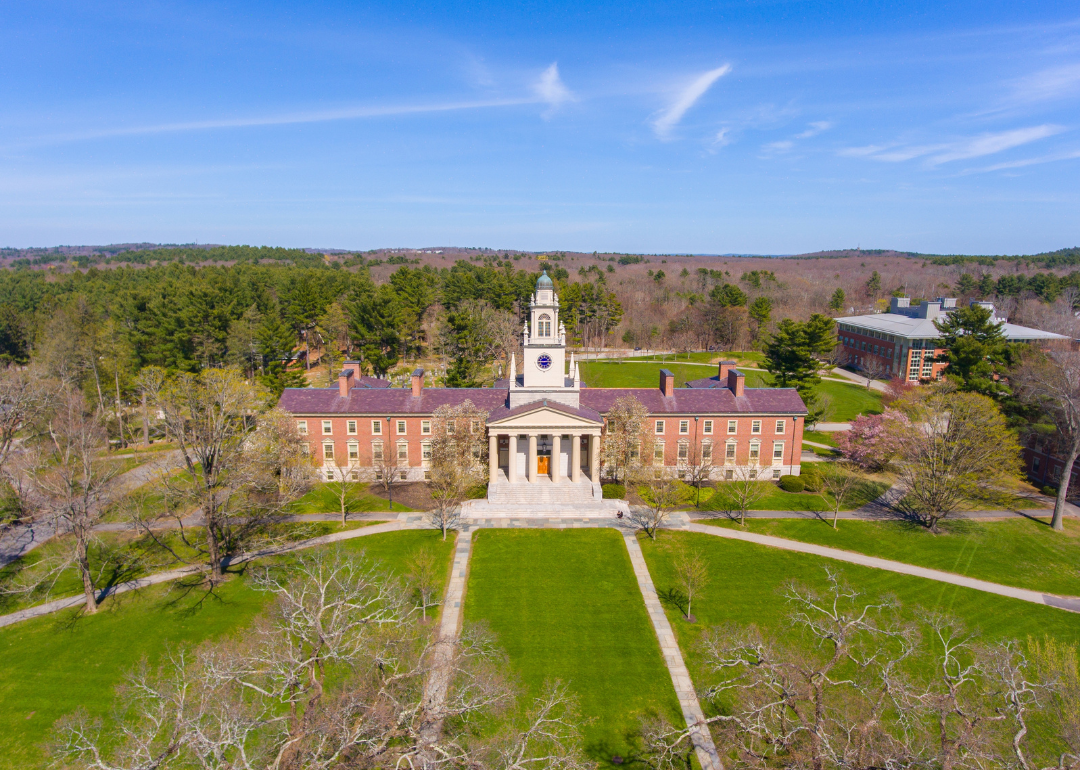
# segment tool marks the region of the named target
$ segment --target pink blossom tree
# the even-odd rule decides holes
[[[897,453],[895,434],[889,429],[897,427],[896,423],[906,424],[907,420],[902,413],[887,409],[883,415],[861,415],[852,422],[850,430],[841,432],[837,436],[837,445],[844,457],[865,470],[873,472],[882,470]]]

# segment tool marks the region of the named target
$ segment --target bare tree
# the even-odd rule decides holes
[[[416,600],[419,605],[425,622],[427,618],[426,613],[428,608],[437,606],[441,603],[438,594],[439,578],[438,559],[433,549],[426,545],[421,547],[414,553],[409,562],[408,578],[415,595]]]
[[[679,461],[679,468],[687,482],[695,488],[695,506],[700,505],[700,491],[702,484],[711,480],[714,468],[712,443],[701,443],[695,434],[694,440],[687,446],[687,459]]]
[[[729,510],[738,511],[740,524],[745,526],[746,512],[771,492],[771,485],[759,479],[760,469],[756,466],[736,466],[725,470],[731,473],[731,478],[725,478],[724,482],[718,486],[717,494],[725,497],[730,506]]]
[[[178,444],[184,474],[165,472],[159,478],[172,500],[185,502],[172,514],[179,524],[182,539],[207,557],[213,583],[222,580],[222,559],[274,518],[308,486],[310,465],[302,453],[303,444],[287,415],[267,413],[258,432],[255,419],[265,402],[264,395],[243,379],[235,369],[207,369],[196,375],[182,373],[162,382],[153,394],[153,401],[162,414],[170,435]],[[196,508],[203,524],[205,543],[193,543],[184,528],[183,515],[189,508]],[[145,531],[153,535],[152,529],[143,522]]]
[[[460,518],[462,503],[473,489],[484,483],[487,471],[486,413],[475,406],[469,399],[456,406],[441,406],[433,412],[429,488],[435,505],[428,515],[433,525],[441,530],[444,541],[448,530],[454,527]]]
[[[700,697],[712,702],[715,715],[682,730],[660,720],[645,726],[645,758],[655,767],[674,769],[684,762],[695,729],[710,726],[722,755],[733,757],[735,768],[804,768],[808,770],[931,767],[974,770],[988,767],[1073,768],[1080,758],[1067,753],[1054,756],[1054,730],[1059,729],[1048,702],[1059,685],[1042,677],[1015,642],[978,645],[977,637],[946,617],[928,616],[919,624],[900,620],[899,606],[893,599],[869,600],[847,585],[836,572],[828,571],[825,591],[790,584],[783,592],[789,608],[786,621],[797,632],[778,639],[766,637],[757,629],[728,626],[711,629],[700,638],[698,652],[707,676]]]
[[[678,502],[681,483],[677,477],[662,465],[651,465],[640,463],[633,466],[628,475],[628,480],[642,491],[641,497],[645,504],[632,506],[629,515],[629,522],[646,533],[651,539],[655,539],[657,531],[670,517],[671,510]]]
[[[631,395],[618,397],[607,414],[600,452],[601,461],[604,467],[617,484],[621,478],[625,480],[633,469],[644,462],[641,458],[651,458],[654,438],[648,427],[649,411],[639,400]]]
[[[7,462],[19,438],[36,427],[42,427],[49,398],[47,385],[39,373],[33,370],[8,366],[0,369],[0,476],[4,473]]]
[[[60,396],[54,412],[48,423],[48,438],[42,451],[41,460],[32,482],[32,505],[36,515],[50,520],[57,534],[70,535],[70,546],[44,579],[53,581],[65,567],[75,565],[82,581],[86,613],[97,612],[97,589],[89,558],[90,547],[95,538],[94,531],[116,494],[112,481],[117,471],[116,465],[104,462],[100,455],[107,450],[108,434],[101,411],[89,409],[82,392],[68,388]]]
[[[346,457],[346,465],[336,467],[333,481],[327,480],[326,484],[338,504],[342,525],[346,525],[350,505],[353,501],[360,470],[360,466],[357,458]]]
[[[1047,354],[1037,353],[1027,355],[1013,378],[1016,390],[1025,401],[1038,406],[1053,423],[1057,431],[1057,443],[1063,463],[1052,519],[1052,528],[1059,531],[1064,530],[1063,517],[1074,465],[1080,450],[1080,353],[1073,351],[1054,351]]]
[[[841,460],[831,464],[829,471],[821,474],[821,487],[818,494],[826,505],[832,507],[832,527],[837,529],[838,513],[844,503],[857,488],[863,478],[853,463]]]
[[[866,379],[866,388],[869,390],[873,382],[889,376],[892,372],[891,364],[875,356],[865,356],[859,367]]]
[[[692,614],[692,600],[706,588],[709,582],[708,562],[700,548],[681,548],[675,557],[674,566],[676,578],[683,593],[686,598],[686,607],[685,616],[688,621],[695,622],[695,618]]]
[[[505,673],[505,659],[482,630],[466,626],[459,640],[435,640],[417,621],[405,587],[363,557],[334,554],[303,557],[290,569],[260,571],[256,584],[277,597],[273,607],[243,638],[205,645],[197,650],[172,650],[156,672],[141,666],[120,691],[120,712],[109,732],[80,712],[58,723],[54,756],[92,768],[256,767],[277,768],[401,767],[458,770],[487,766],[501,770],[585,770],[575,707],[565,688],[554,683],[523,713],[517,711]],[[437,663],[448,671],[445,698],[424,697]],[[477,720],[492,727],[483,738],[469,728]]]
[[[393,490],[401,481],[401,462],[398,447],[388,442],[376,447],[373,462],[375,469],[375,479],[377,483],[387,493],[390,511],[392,511],[393,501]]]

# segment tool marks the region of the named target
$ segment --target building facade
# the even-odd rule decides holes
[[[730,477],[738,466],[765,480],[799,472],[805,406],[794,389],[746,388],[744,378],[729,361],[720,364],[717,375],[674,388],[674,375],[661,368],[657,388],[587,388],[572,354],[567,358],[565,330],[559,320],[559,301],[546,272],[537,282],[523,333],[523,372],[487,388],[428,388],[422,368],[413,372],[410,388],[392,388],[384,381],[359,377],[359,363],[348,362],[336,387],[285,389],[278,405],[294,417],[299,433],[306,437],[323,479],[371,480],[388,467],[403,480],[422,481],[427,475],[435,409],[461,404],[467,400],[486,413],[489,475],[488,500],[493,503],[585,503],[601,500],[601,448],[608,414],[618,397],[631,394],[649,410],[649,428],[655,437],[654,460],[676,473],[696,456],[709,456],[715,478]],[[509,370],[517,372],[516,355]]]
[[[938,298],[933,301],[922,301],[918,307],[911,307],[909,297],[892,297],[888,313],[836,318],[837,334],[845,363],[859,369],[884,373],[914,382],[940,379],[948,364],[939,360],[947,351],[937,346],[939,334],[934,322],[957,308],[954,298]],[[995,316],[1008,342],[1044,343],[1052,341],[1068,342],[1068,338],[1062,335],[1009,323]],[[973,302],[972,305],[981,305],[994,312],[994,306],[988,302]]]

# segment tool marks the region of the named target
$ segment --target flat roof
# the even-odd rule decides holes
[[[883,313],[857,316],[835,318],[836,322],[911,339],[937,339],[940,335],[935,326],[933,319],[917,318],[891,313]],[[1068,340],[1068,336],[1005,322],[1001,326],[1006,338],[1011,341],[1020,340]],[[944,314],[938,318],[945,318]]]

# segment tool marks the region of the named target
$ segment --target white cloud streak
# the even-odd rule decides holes
[[[991,155],[1049,137],[1062,132],[1064,127],[1046,124],[994,133],[986,133],[951,142],[920,145],[895,144],[845,148],[838,152],[839,156],[867,158],[885,162],[903,162],[923,157],[927,165],[932,166]]]
[[[1068,152],[1051,154],[1008,162],[1001,163],[962,172],[964,174],[991,172],[1021,168],[1046,163],[1076,159],[1080,158],[1080,150],[1077,150]]]
[[[1014,81],[1014,99],[1023,102],[1032,102],[1047,101],[1070,96],[1076,93],[1080,93],[1080,63],[1076,63],[1043,70]]]
[[[678,93],[675,99],[667,108],[663,110],[653,122],[653,128],[658,137],[665,140],[669,138],[672,130],[681,120],[685,114],[709,89],[719,78],[731,71],[731,65],[725,65],[703,73]]]
[[[18,146],[35,146],[120,137],[255,127],[265,127],[304,124],[433,113],[495,108],[538,103],[538,98],[512,98],[501,99],[406,105],[370,106],[266,115],[154,124],[139,126],[110,128],[46,136],[26,142],[19,142]]]
[[[833,123],[826,121],[816,121],[810,123],[808,129],[796,135],[795,139],[803,139],[815,136],[831,128]]]

